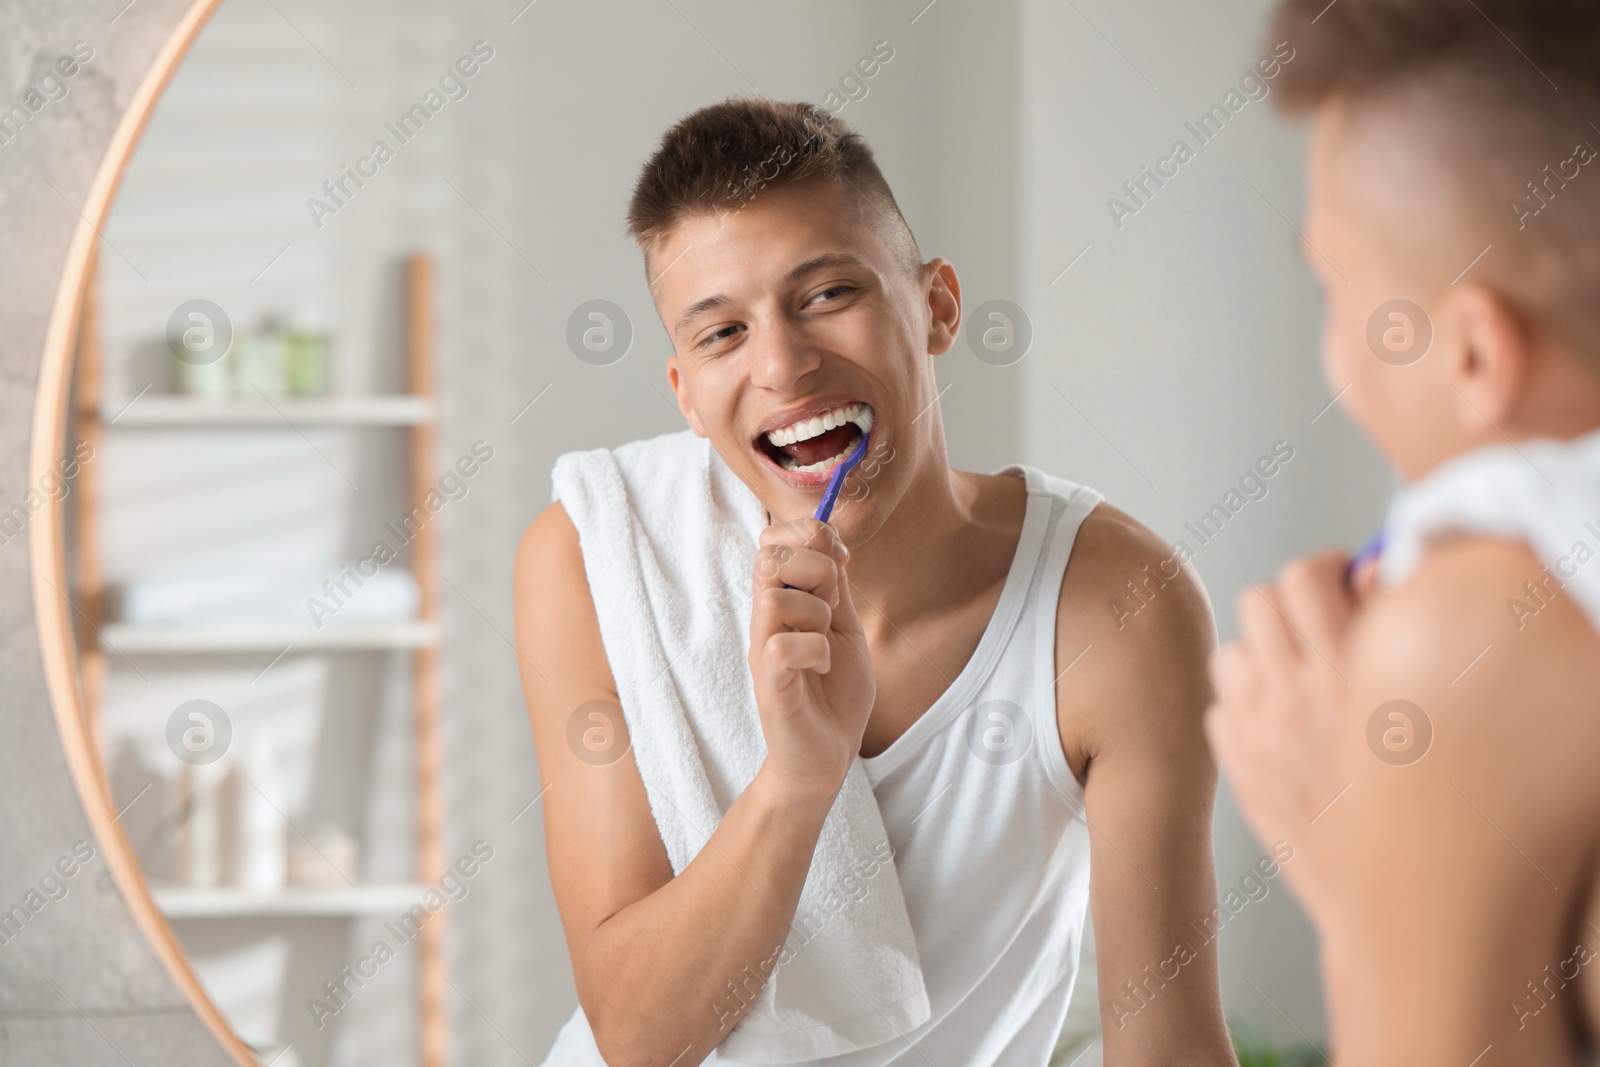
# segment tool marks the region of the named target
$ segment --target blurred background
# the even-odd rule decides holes
[[[1193,555],[1228,640],[1238,591],[1307,549],[1360,542],[1380,520],[1392,479],[1333,402],[1317,366],[1318,297],[1295,249],[1303,196],[1300,134],[1273,116],[1264,1],[954,0],[751,5],[715,0],[224,1],[175,77],[136,154],[105,232],[79,401],[95,452],[75,513],[75,560],[103,627],[88,687],[123,824],[204,983],[241,1034],[282,1066],[421,1062],[425,1029],[438,1023],[458,1064],[538,1063],[577,999],[544,859],[537,767],[511,645],[511,554],[524,527],[548,502],[554,457],[683,428],[664,376],[669,347],[622,219],[634,179],[665,128],[693,109],[740,93],[816,102],[867,137],[923,250],[954,262],[965,294],[964,338],[936,364],[953,465],[988,472],[1019,461],[1091,486]],[[1280,879],[1250,890],[1220,935],[1225,1010],[1240,1030],[1286,1047],[1323,1037],[1314,939]],[[1224,782],[1214,830],[1219,891],[1236,890],[1263,852],[1236,816]],[[458,871],[427,921],[450,936],[427,950],[416,918],[418,849]],[[594,300],[613,304],[614,347],[584,351],[567,340]],[[1019,328],[1009,349],[974,343],[999,309]],[[1239,486],[1260,457],[1285,461],[1261,492]],[[1192,152],[1158,183],[1147,177],[1182,139]],[[438,505],[419,517],[406,501],[430,487]]]

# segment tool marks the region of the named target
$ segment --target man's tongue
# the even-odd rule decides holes
[[[837,456],[853,443],[859,434],[859,428],[852,423],[847,423],[810,439],[781,447],[782,451],[795,459],[798,465],[809,465]]]

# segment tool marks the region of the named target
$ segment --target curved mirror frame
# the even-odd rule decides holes
[[[30,525],[29,544],[33,599],[44,674],[66,761],[88,822],[118,890],[146,940],[196,1015],[240,1067],[252,1067],[258,1062],[204,991],[169,923],[155,903],[139,862],[120,828],[93,726],[88,719],[80,685],[79,659],[67,589],[65,525],[65,498],[51,498]],[[49,319],[35,404],[29,458],[29,482],[54,470],[64,448],[79,325],[97,259],[94,253],[128,164],[172,76],[221,0],[195,0],[181,19],[136,90],[115,131],[94,178],[71,243]]]

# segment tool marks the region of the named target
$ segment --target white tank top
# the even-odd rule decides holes
[[[997,473],[1026,478],[1027,501],[1022,530],[998,603],[972,657],[947,690],[884,753],[862,759],[882,814],[915,938],[931,1009],[929,1021],[883,1044],[810,1063],[832,1067],[926,1067],[927,1063],[973,1067],[1046,1067],[1057,1043],[1077,973],[1088,897],[1090,855],[1082,788],[1066,762],[1056,719],[1055,621],[1060,587],[1079,526],[1103,495],[1091,489],[1016,464]],[[580,1007],[558,1034],[544,1067],[605,1067]],[[705,1063],[748,1067],[712,1052]]]

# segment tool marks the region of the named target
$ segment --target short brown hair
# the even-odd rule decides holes
[[[697,110],[672,126],[642,169],[629,204],[626,230],[648,255],[651,245],[690,215],[719,213],[745,205],[767,185],[830,180],[852,190],[887,229],[886,240],[912,270],[920,263],[920,252],[888,185],[864,139],[831,114],[805,102],[780,102],[758,97],[733,98]]]
[[[1554,108],[1556,86],[1563,97],[1570,92],[1594,100],[1600,87],[1596,48],[1600,41],[1600,7],[1591,0],[1334,0],[1283,0],[1275,13],[1270,40],[1288,40],[1297,55],[1278,81],[1279,106],[1294,112],[1336,96],[1356,96],[1382,92],[1398,83],[1441,73],[1467,71],[1501,97]]]
[[[1295,115],[1338,100],[1356,109],[1401,99],[1430,125],[1433,136],[1421,137],[1457,190],[1464,216],[1496,249],[1473,274],[1487,278],[1562,338],[1600,358],[1600,166],[1589,163],[1600,143],[1600,73],[1600,5],[1591,0],[1282,0],[1275,13],[1269,41],[1287,40],[1294,48],[1295,61],[1284,65],[1277,87],[1279,108]],[[1553,217],[1537,218],[1548,207]]]

